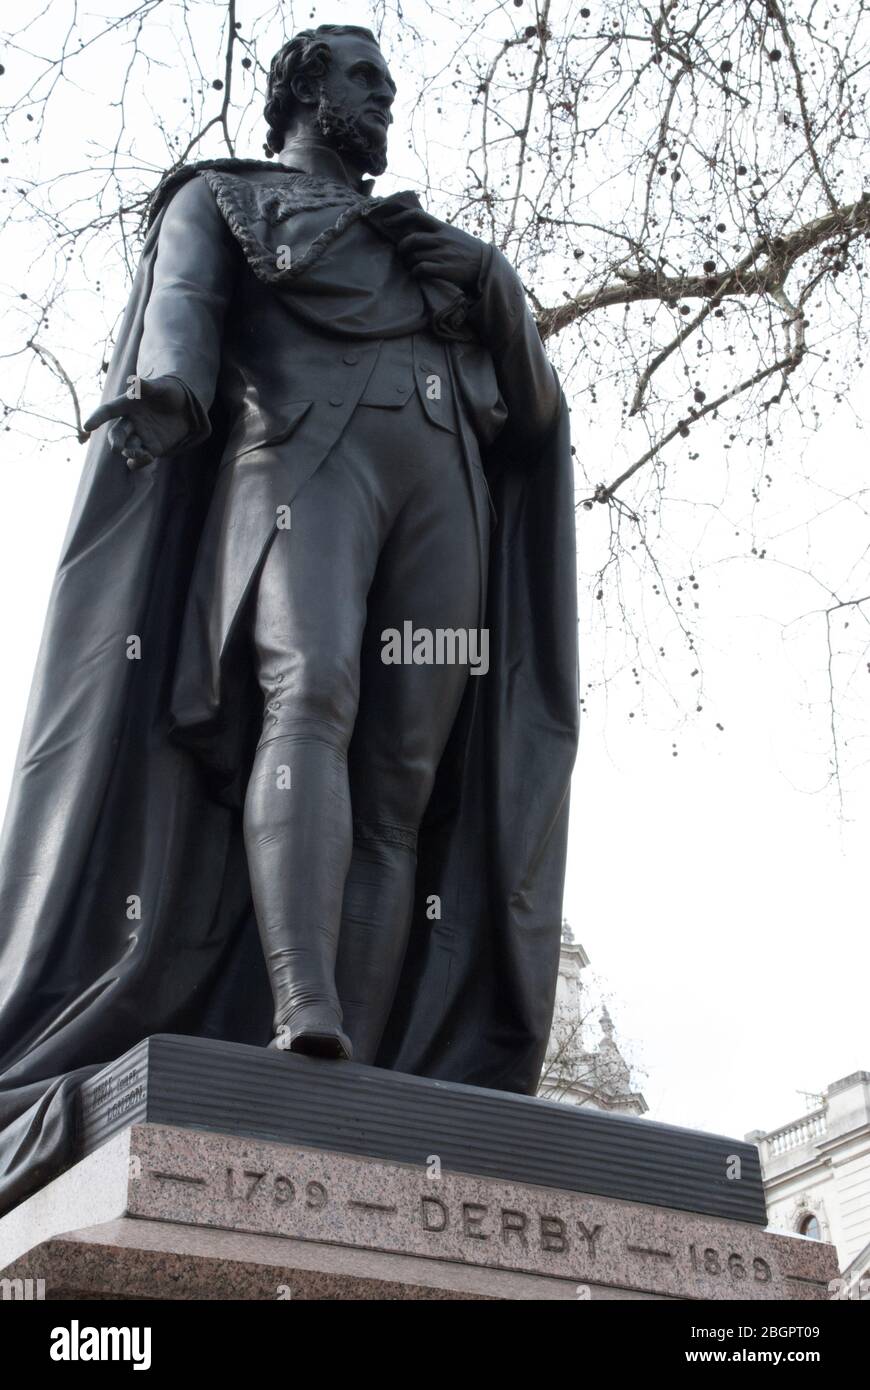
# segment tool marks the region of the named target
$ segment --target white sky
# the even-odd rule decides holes
[[[597,695],[583,726],[575,783],[565,912],[606,989],[618,1036],[644,1073],[640,1081],[653,1118],[739,1135],[785,1122],[803,1111],[802,1091],[815,1092],[842,1075],[870,1065],[867,1019],[870,946],[867,917],[865,826],[870,780],[865,769],[852,776],[845,820],[825,790],[818,702],[824,695],[818,631],[812,624],[790,630],[784,642],[782,622],[818,605],[818,596],[789,572],[739,563],[714,564],[703,572],[705,699],[712,717],[677,730],[662,700],[630,721],[624,693],[615,692],[610,707]],[[8,786],[46,602],[78,475],[80,447],[65,440],[41,448],[4,433],[0,466],[0,610],[6,666],[0,693],[0,789]],[[856,421],[832,416],[809,446],[807,459],[830,467],[832,484],[845,486],[865,469],[866,443]],[[92,84],[64,94],[64,154],[78,168],[100,111],[99,79],[92,68]],[[391,139],[393,170],[378,191],[414,184],[419,174],[403,151],[413,93],[400,100]],[[584,669],[596,667],[603,640],[598,611],[582,589],[581,646]],[[12,235],[2,256],[8,307],[16,285],[27,282],[27,245]],[[592,570],[606,521],[601,508],[579,520],[581,563]],[[95,366],[104,323],[74,320],[70,348]],[[575,434],[586,449],[601,448],[605,475],[609,437],[601,422],[575,410]],[[299,22],[363,22],[360,6],[333,3],[306,8]],[[806,498],[796,490],[780,504],[783,530],[804,516]],[[838,512],[824,541],[834,554],[846,535]],[[120,304],[109,295],[106,323]],[[728,555],[722,539],[709,554]],[[401,59],[394,56],[394,72],[401,82]],[[239,153],[261,154],[256,143]]]

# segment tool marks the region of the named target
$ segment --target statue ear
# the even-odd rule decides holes
[[[294,97],[300,104],[307,105],[317,104],[319,97],[320,80],[301,74],[291,79],[290,86]]]

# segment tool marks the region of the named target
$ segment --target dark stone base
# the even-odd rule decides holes
[[[533,1098],[406,1075],[345,1062],[320,1060],[230,1043],[170,1035],[151,1036],[85,1085],[80,1095],[79,1157],[92,1153],[120,1130],[139,1122],[195,1129],[424,1167],[433,1154],[448,1171],[624,1200],[760,1225],[766,1222],[758,1150],[745,1142],[617,1114],[609,1114]]]

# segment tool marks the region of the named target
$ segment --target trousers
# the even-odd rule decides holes
[[[470,674],[467,663],[385,663],[384,634],[411,622],[415,631],[474,630],[480,619],[485,551],[477,528],[473,478],[464,460],[458,436],[429,422],[414,394],[399,410],[359,405],[337,445],[293,500],[289,528],[277,529],[259,576],[250,624],[253,661],[264,701],[263,724],[244,803],[244,834],[254,905],[274,998],[275,1031],[292,1026],[294,1012],[325,1002],[339,1014],[358,1061],[373,1063],[394,999],[409,934],[415,889],[417,832]]]

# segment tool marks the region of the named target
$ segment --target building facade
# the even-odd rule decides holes
[[[859,1071],[830,1084],[803,1116],[771,1132],[754,1131],[746,1137],[759,1145],[770,1228],[835,1244],[840,1261],[841,1285],[835,1292],[838,1297],[870,1299],[870,1072]]]

